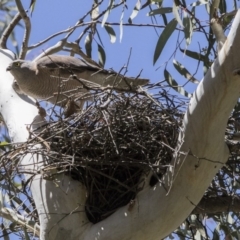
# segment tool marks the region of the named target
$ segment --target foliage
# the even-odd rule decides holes
[[[1,0],[0,3],[0,36],[2,35],[4,30],[11,22],[17,12],[17,8],[14,2],[14,0]],[[17,54],[19,53],[19,47],[15,36],[15,32],[12,32],[10,36],[11,42],[14,47]]]
[[[94,46],[97,46],[99,65],[104,66],[107,60],[108,55],[104,46],[108,44],[102,40],[103,29],[109,35],[110,43],[115,43],[118,38],[121,41],[124,37],[124,27],[151,27],[158,37],[152,53],[153,59],[153,64],[157,66],[159,64],[160,58],[164,58],[164,79],[161,83],[165,87],[169,87],[177,92],[187,98],[191,97],[191,84],[199,84],[198,78],[202,78],[209,68],[214,60],[218,56],[216,40],[211,27],[210,22],[213,15],[220,22],[226,34],[230,28],[232,20],[237,9],[237,0],[231,1],[221,0],[216,12],[213,6],[216,1],[199,0],[194,2],[182,0],[168,1],[160,0],[152,1],[148,0],[144,4],[139,0],[136,1],[128,18],[128,22],[124,22],[124,15],[128,8],[128,2],[123,0],[119,2],[112,0],[107,1],[99,0],[95,0],[91,9],[73,26],[59,34],[53,35],[37,44],[29,46],[27,46],[27,51],[39,46],[58,35],[64,33],[68,33],[61,41],[61,46],[59,49],[59,42],[52,48],[45,51],[52,51],[55,46],[55,51],[64,50],[70,51],[80,55],[86,60],[90,61],[94,50]],[[191,214],[181,226],[173,233],[168,237],[173,240],[177,234],[180,239],[220,239],[223,237],[230,239],[239,239],[240,218],[238,213],[233,211],[221,212]],[[226,130],[226,142],[228,143],[231,154],[228,162],[216,176],[204,197],[208,199],[214,198],[216,201],[220,199],[224,196],[239,197],[239,178],[240,174],[239,147],[238,139],[234,139],[239,131],[239,105],[237,105],[229,119],[228,127]],[[0,8],[2,11],[0,26],[0,33],[8,25],[12,17],[12,11],[17,9],[11,5],[11,1],[1,1]],[[11,188],[7,195],[8,201],[4,200],[4,207],[8,203],[12,208],[22,212],[30,212],[33,210],[25,207],[20,196],[13,198]],[[149,23],[135,23],[142,12],[147,13]],[[183,55],[192,61],[191,66],[187,66],[178,59]],[[81,32],[74,42],[70,42],[68,39],[72,33],[77,31]],[[110,22],[109,19],[113,14],[120,19],[116,22]],[[35,5],[36,1],[31,1],[31,14],[34,14]],[[19,193],[26,193],[24,186],[19,186]],[[33,219],[37,222],[37,212],[32,212]],[[14,231],[15,226],[7,227],[8,231]],[[83,52],[78,46],[85,46],[85,52]],[[30,197],[26,202],[33,204]],[[173,47],[169,50],[168,46],[170,42]],[[6,182],[2,186],[2,190],[6,186]],[[86,22],[89,17],[92,22]],[[119,37],[115,32],[119,31]],[[12,32],[12,36],[14,40],[14,32]],[[228,202],[229,208],[232,202]],[[37,4],[42,4],[39,0]],[[13,178],[10,182],[14,183]],[[18,206],[14,206],[17,202]]]

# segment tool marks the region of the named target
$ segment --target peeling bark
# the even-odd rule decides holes
[[[159,239],[163,238],[176,229],[198,204],[207,188],[215,175],[228,159],[229,152],[224,140],[224,135],[228,117],[239,97],[240,85],[240,55],[238,54],[240,38],[240,11],[238,11],[228,37],[220,52],[218,57],[193,95],[183,121],[183,125],[173,161],[174,169],[170,169],[164,177],[163,183],[152,188],[148,186],[138,194],[134,206],[125,206],[121,208],[105,220],[94,225],[86,222],[86,217],[84,212],[65,215],[71,212],[80,204],[83,210],[82,202],[84,201],[85,191],[84,187],[72,180],[58,177],[58,187],[54,182],[43,179],[40,174],[36,175],[31,189],[40,215],[41,229],[41,239],[66,239],[66,235],[70,239],[112,239],[116,240],[133,239]],[[36,115],[36,108],[21,100],[13,91],[9,83],[12,77],[4,71],[10,59],[1,49],[0,54],[0,103],[2,114],[8,126],[12,141],[25,141],[28,133],[25,129],[25,124],[29,124]],[[40,156],[32,156],[28,155],[22,163],[35,162],[34,168],[38,169]],[[21,114],[24,110],[28,114]]]

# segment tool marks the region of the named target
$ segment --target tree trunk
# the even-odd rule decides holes
[[[240,39],[240,11],[238,11],[227,40],[221,50],[217,58],[203,80],[199,85],[191,100],[183,121],[183,126],[180,134],[175,156],[172,161],[173,168],[169,169],[163,180],[162,184],[151,188],[148,184],[137,196],[134,204],[125,206],[119,209],[111,216],[95,225],[88,223],[84,211],[84,204],[86,192],[83,186],[67,177],[59,176],[54,182],[43,179],[40,174],[35,176],[31,189],[40,216],[41,232],[41,239],[69,239],[102,239],[106,240],[143,239],[159,239],[163,238],[176,229],[198,204],[207,188],[215,175],[228,159],[229,152],[224,140],[225,131],[228,118],[239,97],[240,85],[240,78],[238,69],[240,65],[239,45]],[[1,50],[0,55],[0,103],[1,111],[6,122],[13,142],[26,140],[28,134],[25,128],[25,124],[29,124],[37,113],[35,107],[21,100],[11,89],[11,75],[5,71],[9,61],[11,60],[9,56],[5,55],[5,51]],[[24,160],[24,164],[35,161],[34,169],[39,169],[39,157],[27,155]]]

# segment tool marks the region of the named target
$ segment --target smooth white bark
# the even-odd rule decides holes
[[[148,187],[138,194],[134,207],[128,209],[128,206],[123,207],[106,220],[95,225],[91,229],[86,235],[84,239],[112,239],[116,240],[129,239],[162,239],[177,228],[181,223],[191,212],[197,205],[215,175],[228,159],[229,152],[224,140],[224,135],[228,118],[240,95],[240,78],[236,71],[240,66],[239,44],[240,40],[240,11],[238,11],[227,40],[224,45],[219,55],[201,83],[199,85],[190,102],[189,107],[184,117],[183,128],[182,132],[179,138],[178,149],[183,152],[190,152],[187,157],[182,156],[173,160],[175,167],[173,177],[170,171],[165,177],[165,185],[169,184],[171,186],[166,190],[161,186],[157,186],[153,188]]]
[[[84,186],[77,181],[72,180],[70,177],[63,175],[59,175],[53,182],[43,178],[41,174],[36,174],[31,184],[31,189],[40,219],[41,231],[41,239],[75,239],[80,236],[81,229],[80,226],[85,224],[87,220],[84,207],[86,196],[86,190]],[[27,139],[29,134],[26,128],[28,126],[33,122],[33,119],[39,119],[39,115],[37,115],[37,109],[34,102],[25,96],[21,96],[21,98],[13,91],[12,86],[13,78],[9,72],[6,72],[6,68],[13,58],[13,54],[9,51],[4,50],[0,50],[0,111],[7,125],[11,139],[15,143],[25,142]],[[25,170],[35,172],[39,171],[44,163],[44,160],[41,155],[33,155],[29,154],[22,159],[21,164]],[[26,179],[32,176],[30,175],[25,175]],[[73,228],[77,224],[77,229]]]
[[[179,138],[178,151],[190,154],[186,155],[177,154],[173,160],[175,168],[167,173],[164,179],[165,188],[159,185],[153,188],[147,187],[138,194],[134,205],[122,207],[112,215],[103,221],[97,224],[86,223],[85,213],[77,213],[68,215],[64,220],[61,214],[71,213],[79,203],[81,207],[84,200],[85,192],[84,188],[70,179],[56,179],[60,182],[58,187],[50,181],[44,180],[39,174],[35,179],[32,188],[34,198],[40,215],[42,239],[102,239],[106,240],[143,239],[161,239],[177,228],[196,206],[215,175],[227,160],[229,153],[224,141],[224,134],[228,118],[239,96],[240,88],[240,78],[236,71],[240,66],[239,44],[240,40],[240,12],[238,12],[228,37],[218,57],[197,89],[191,101],[183,122],[183,129]],[[24,131],[25,124],[30,123],[36,114],[36,110],[16,97],[9,88],[7,88],[8,94],[4,97],[0,96],[1,111],[9,127],[11,136],[14,141],[24,141],[27,135]],[[1,63],[0,73],[1,71],[0,81],[11,79],[9,74],[4,75],[4,68]],[[28,117],[18,120],[20,108]],[[0,51],[0,61],[6,58]],[[19,104],[16,110],[15,96]],[[0,82],[0,90],[4,84]],[[38,161],[34,155],[34,161]],[[36,169],[39,164],[36,162]]]

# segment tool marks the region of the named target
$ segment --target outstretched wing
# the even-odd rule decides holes
[[[148,83],[148,79],[132,78],[126,77],[113,71],[109,71],[102,69],[83,60],[73,57],[69,56],[57,55],[50,55],[39,59],[36,63],[36,68],[37,72],[39,71],[47,73],[51,78],[55,78],[65,80],[70,80],[70,82],[74,82],[74,79],[71,80],[69,77],[72,75],[76,75],[79,79],[84,80],[89,87],[92,84],[97,84],[100,86],[115,86],[119,88],[123,88],[123,90],[127,90],[132,88],[129,86],[135,87],[144,85]]]
[[[88,71],[95,72],[101,70],[101,69],[82,60],[74,57],[61,55],[49,55],[39,59],[36,63],[37,69],[47,68],[50,70],[52,69],[53,71],[57,69],[61,69],[60,70],[63,75],[65,73],[69,75],[70,71],[72,71],[76,74],[81,73],[87,70]]]

